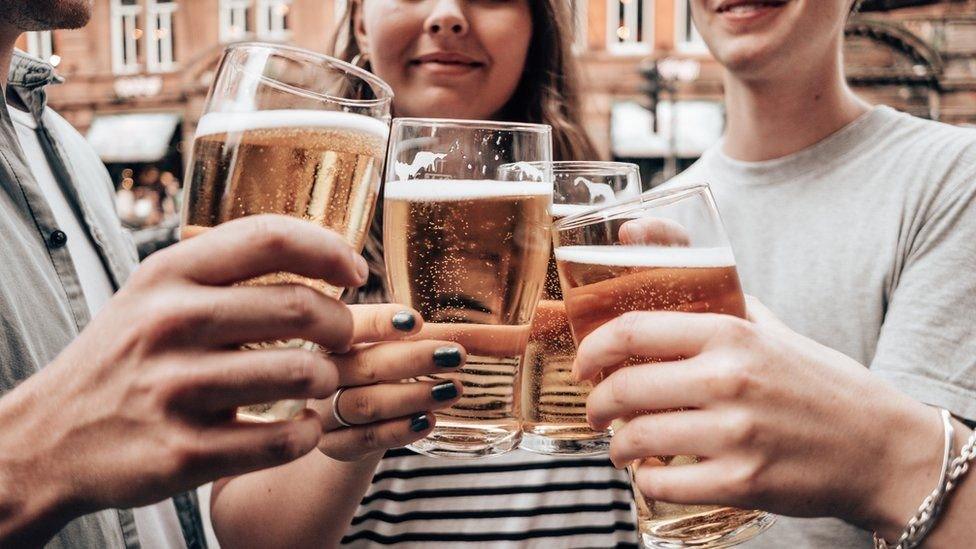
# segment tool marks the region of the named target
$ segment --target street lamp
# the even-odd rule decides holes
[[[678,171],[677,146],[677,113],[676,98],[678,82],[690,82],[698,79],[701,71],[701,64],[694,59],[664,58],[643,63],[638,70],[645,81],[642,90],[648,97],[649,108],[652,113],[652,133],[658,133],[659,129],[658,118],[658,109],[661,93],[667,93],[670,107],[668,150],[665,165],[665,178],[669,179],[677,175]]]

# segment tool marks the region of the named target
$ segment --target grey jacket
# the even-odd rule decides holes
[[[51,210],[31,172],[6,108],[0,108],[0,396],[45,366],[78,335],[90,320],[79,278]],[[116,216],[113,185],[102,162],[80,134],[52,110],[46,108],[46,86],[60,81],[49,65],[16,51],[10,68],[6,99],[22,102],[37,120],[40,141],[55,177],[92,240],[116,289],[121,286],[137,264],[135,249]],[[137,548],[140,544],[130,510],[107,510],[71,521],[47,546],[53,548]],[[198,508],[192,494],[184,494],[175,500],[189,548],[205,546]]]

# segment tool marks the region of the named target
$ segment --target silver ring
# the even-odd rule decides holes
[[[345,387],[338,389],[335,394],[332,401],[332,413],[334,418],[341,426],[346,428],[353,427],[353,425],[346,421],[341,415],[339,411],[338,406],[339,399],[341,395],[346,389]]]

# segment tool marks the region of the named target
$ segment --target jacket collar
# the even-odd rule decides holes
[[[8,73],[8,93],[14,93],[39,122],[47,101],[46,90],[46,85],[62,83],[63,79],[54,73],[54,69],[50,64],[16,49],[12,56],[11,64]]]

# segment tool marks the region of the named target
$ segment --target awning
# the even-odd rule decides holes
[[[724,109],[720,103],[709,101],[678,101],[673,109],[669,102],[658,103],[657,115],[659,119],[657,134],[652,131],[654,114],[636,102],[623,101],[613,104],[611,119],[611,133],[612,153],[619,158],[661,158],[670,156],[672,122],[672,112],[676,113],[673,126],[675,131],[675,156],[682,158],[697,158],[721,137],[724,127]]]
[[[105,163],[141,163],[158,161],[167,154],[171,140],[181,120],[181,115],[173,113],[135,113],[131,114],[103,115],[95,117],[87,134],[87,139]]]

